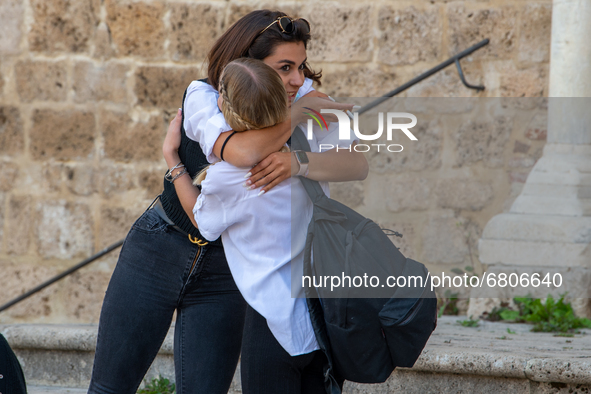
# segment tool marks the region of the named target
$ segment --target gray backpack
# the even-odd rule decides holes
[[[366,287],[344,286],[337,291],[325,286],[306,285],[304,289],[313,326],[319,343],[329,361],[325,373],[327,393],[340,393],[339,383],[344,379],[361,383],[383,383],[396,367],[412,367],[419,356],[436,325],[437,302],[435,294],[430,285],[430,277],[424,265],[404,256],[377,224],[341,203],[326,197],[318,182],[305,178],[300,178],[313,204],[313,216],[308,228],[304,258],[304,277],[317,277],[337,275],[353,277],[365,274],[382,278],[403,276],[409,283],[414,280],[415,286],[399,287],[378,286],[369,293]],[[292,148],[307,151],[311,150],[302,130],[296,129],[292,135]]]

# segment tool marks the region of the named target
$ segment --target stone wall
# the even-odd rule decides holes
[[[274,1],[254,3],[236,0],[223,1],[3,0],[0,4],[0,232],[1,304],[124,237],[134,220],[160,191],[164,166],[160,149],[168,121],[181,102],[183,90],[191,80],[204,76],[202,64],[210,44],[236,19],[255,8],[276,8],[310,20],[314,39],[309,48],[309,62],[324,73],[322,90],[336,97],[381,95],[484,38],[490,38],[490,45],[462,61],[468,81],[488,88],[481,93],[464,88],[452,66],[402,94],[411,97],[527,97],[547,95],[551,16],[551,0],[409,1]],[[478,260],[475,243],[488,219],[507,208],[520,189],[545,144],[546,116],[541,112],[527,127],[503,129],[492,142],[476,129],[438,130],[425,129],[426,143],[409,157],[384,163],[369,155],[372,169],[368,181],[379,188],[366,188],[359,183],[334,186],[334,195],[363,211],[371,211],[371,202],[388,195],[388,215],[381,220],[404,233],[402,251],[427,263],[432,270],[449,270]],[[24,302],[0,314],[0,322],[97,322],[103,295],[116,261],[116,252],[52,286]],[[457,138],[462,133],[472,138]]]

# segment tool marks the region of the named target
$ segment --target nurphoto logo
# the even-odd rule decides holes
[[[328,129],[327,123],[321,114],[332,114],[337,117],[339,126],[339,140],[351,140],[351,129],[360,141],[374,141],[378,139],[383,135],[384,129],[384,112],[378,112],[378,129],[376,133],[372,134],[362,134],[359,129],[359,115],[356,111],[353,115],[353,127],[351,128],[351,117],[344,111],[333,109],[321,109],[320,113],[309,108],[305,108],[315,113],[313,114],[308,112],[304,113],[314,118],[307,120],[307,138],[311,141],[313,133],[313,119],[314,119],[323,131],[323,125]],[[392,141],[395,130],[400,130],[412,141],[419,140],[408,130],[417,125],[417,117],[411,113],[399,112],[388,112],[386,115],[386,137],[387,141]],[[351,148],[339,148],[337,145],[337,150],[345,149],[350,150],[352,149],[358,152],[366,152],[371,151],[373,146],[379,153],[382,147],[389,152],[402,152],[403,146],[399,144],[366,144],[360,143]],[[320,144],[320,151],[333,149],[336,147],[331,144]],[[406,123],[398,123],[398,119],[406,119],[411,121]]]

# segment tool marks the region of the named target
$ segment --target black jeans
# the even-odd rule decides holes
[[[306,354],[292,357],[279,344],[268,327],[266,319],[249,306],[247,306],[242,348],[241,369],[242,390],[244,394],[326,394],[324,383],[323,368],[327,361],[325,355],[319,350]]]
[[[177,393],[227,393],[231,383],[239,357],[246,305],[233,280],[222,247],[208,245],[201,247],[190,242],[187,236],[170,227],[152,210],[147,210],[136,222],[127,236],[106,293],[101,312],[96,352],[89,393],[135,393],[145,374],[158,352],[171,324],[173,313],[177,311],[174,342],[174,353]]]

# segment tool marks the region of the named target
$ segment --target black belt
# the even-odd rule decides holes
[[[173,222],[166,214],[161,202],[160,198],[158,196],[150,208],[154,210],[162,219],[174,229],[179,232],[187,236],[191,242],[200,246],[204,246],[208,244],[208,241],[202,240],[197,237],[193,236],[182,229]]]

